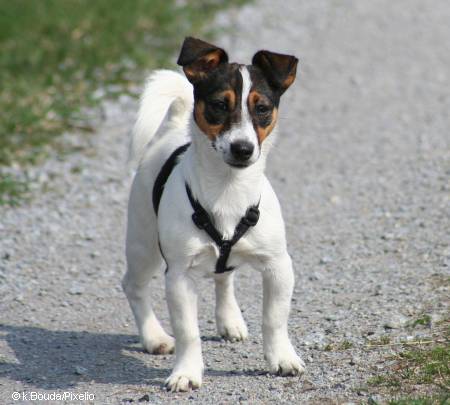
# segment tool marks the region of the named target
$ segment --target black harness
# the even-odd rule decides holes
[[[214,225],[209,215],[199,202],[195,200],[188,184],[186,182],[186,191],[192,207],[195,211],[192,215],[192,219],[195,225],[200,229],[206,232],[216,244],[219,248],[219,257],[216,263],[215,273],[223,273],[228,271],[232,271],[234,267],[227,267],[227,261],[231,252],[231,248],[242,238],[249,228],[255,226],[259,219],[259,203],[254,206],[250,206],[247,210],[246,214],[240,221],[236,227],[232,238],[228,240],[224,238]]]
[[[178,162],[180,156],[187,150],[190,145],[190,142],[177,148],[170,156],[164,164],[161,169],[156,179],[153,187],[152,196],[153,207],[156,214],[158,214],[159,205],[164,189],[166,183],[171,173]]]
[[[237,225],[231,239],[224,239],[222,235],[214,225],[209,214],[198,201],[193,196],[189,184],[185,184],[187,194],[193,210],[192,219],[194,223],[200,230],[204,230],[211,238],[219,248],[219,257],[216,263],[215,273],[222,273],[234,270],[234,266],[227,266],[227,261],[230,255],[232,247],[243,237],[250,227],[255,226],[259,219],[259,203],[248,208],[245,215],[241,219]],[[153,204],[156,215],[158,212],[159,205],[166,182],[176,164],[180,155],[186,151],[190,144],[190,142],[176,149],[164,164],[155,182],[153,189]]]

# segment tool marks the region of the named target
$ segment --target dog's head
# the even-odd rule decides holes
[[[262,144],[274,128],[277,118],[280,97],[295,80],[298,59],[293,56],[279,54],[264,50],[258,52],[253,56],[252,64],[247,66],[228,62],[228,56],[224,50],[201,40],[189,37],[184,41],[178,61],[194,88],[194,119],[200,130],[208,137],[217,153],[221,154],[224,161],[232,167],[241,168],[247,167],[256,162],[260,156]]]

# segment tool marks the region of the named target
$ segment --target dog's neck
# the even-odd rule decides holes
[[[187,152],[190,156],[184,160],[184,177],[189,184],[196,199],[217,219],[221,219],[227,222],[237,220],[244,215],[249,206],[257,204],[261,197],[261,193],[264,176],[265,163],[269,145],[262,148],[260,157],[254,164],[244,169],[234,168],[227,164],[213,149],[211,142],[198,128],[195,123],[191,122],[190,126],[192,141],[192,146]]]

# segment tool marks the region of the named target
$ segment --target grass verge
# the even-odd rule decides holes
[[[21,165],[35,163],[42,159],[57,136],[67,130],[87,131],[92,130],[83,112],[83,107],[95,107],[104,99],[123,94],[132,94],[132,88],[143,79],[143,70],[174,64],[169,59],[178,48],[184,36],[204,34],[215,12],[224,7],[224,2],[217,0],[178,1],[174,0],[67,0],[63,1],[55,0],[0,0],[0,81],[2,88],[0,95],[0,108],[2,115],[0,122],[0,169],[15,163]],[[18,201],[22,185],[4,173],[0,175],[0,205]],[[226,6],[242,4],[246,0],[234,0],[226,2]]]
[[[0,172],[0,205],[4,205],[15,206],[19,205],[22,200],[26,197],[28,190],[28,182],[14,178],[12,175]]]

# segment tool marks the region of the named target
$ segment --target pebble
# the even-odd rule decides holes
[[[325,256],[321,258],[319,262],[321,264],[328,264],[333,262],[332,258],[328,256]]]
[[[404,327],[408,320],[409,319],[401,315],[392,315],[392,318],[384,322],[383,327],[386,329],[400,329],[400,328]]]
[[[308,277],[308,279],[311,281],[318,281],[323,279],[323,275],[322,274],[318,272],[315,272],[311,274]]]
[[[74,374],[79,375],[86,375],[88,370],[85,368],[81,366],[77,366],[79,365],[75,366],[75,369]]]
[[[80,285],[73,285],[69,290],[69,294],[74,295],[80,295],[84,293],[84,287],[83,287]]]

